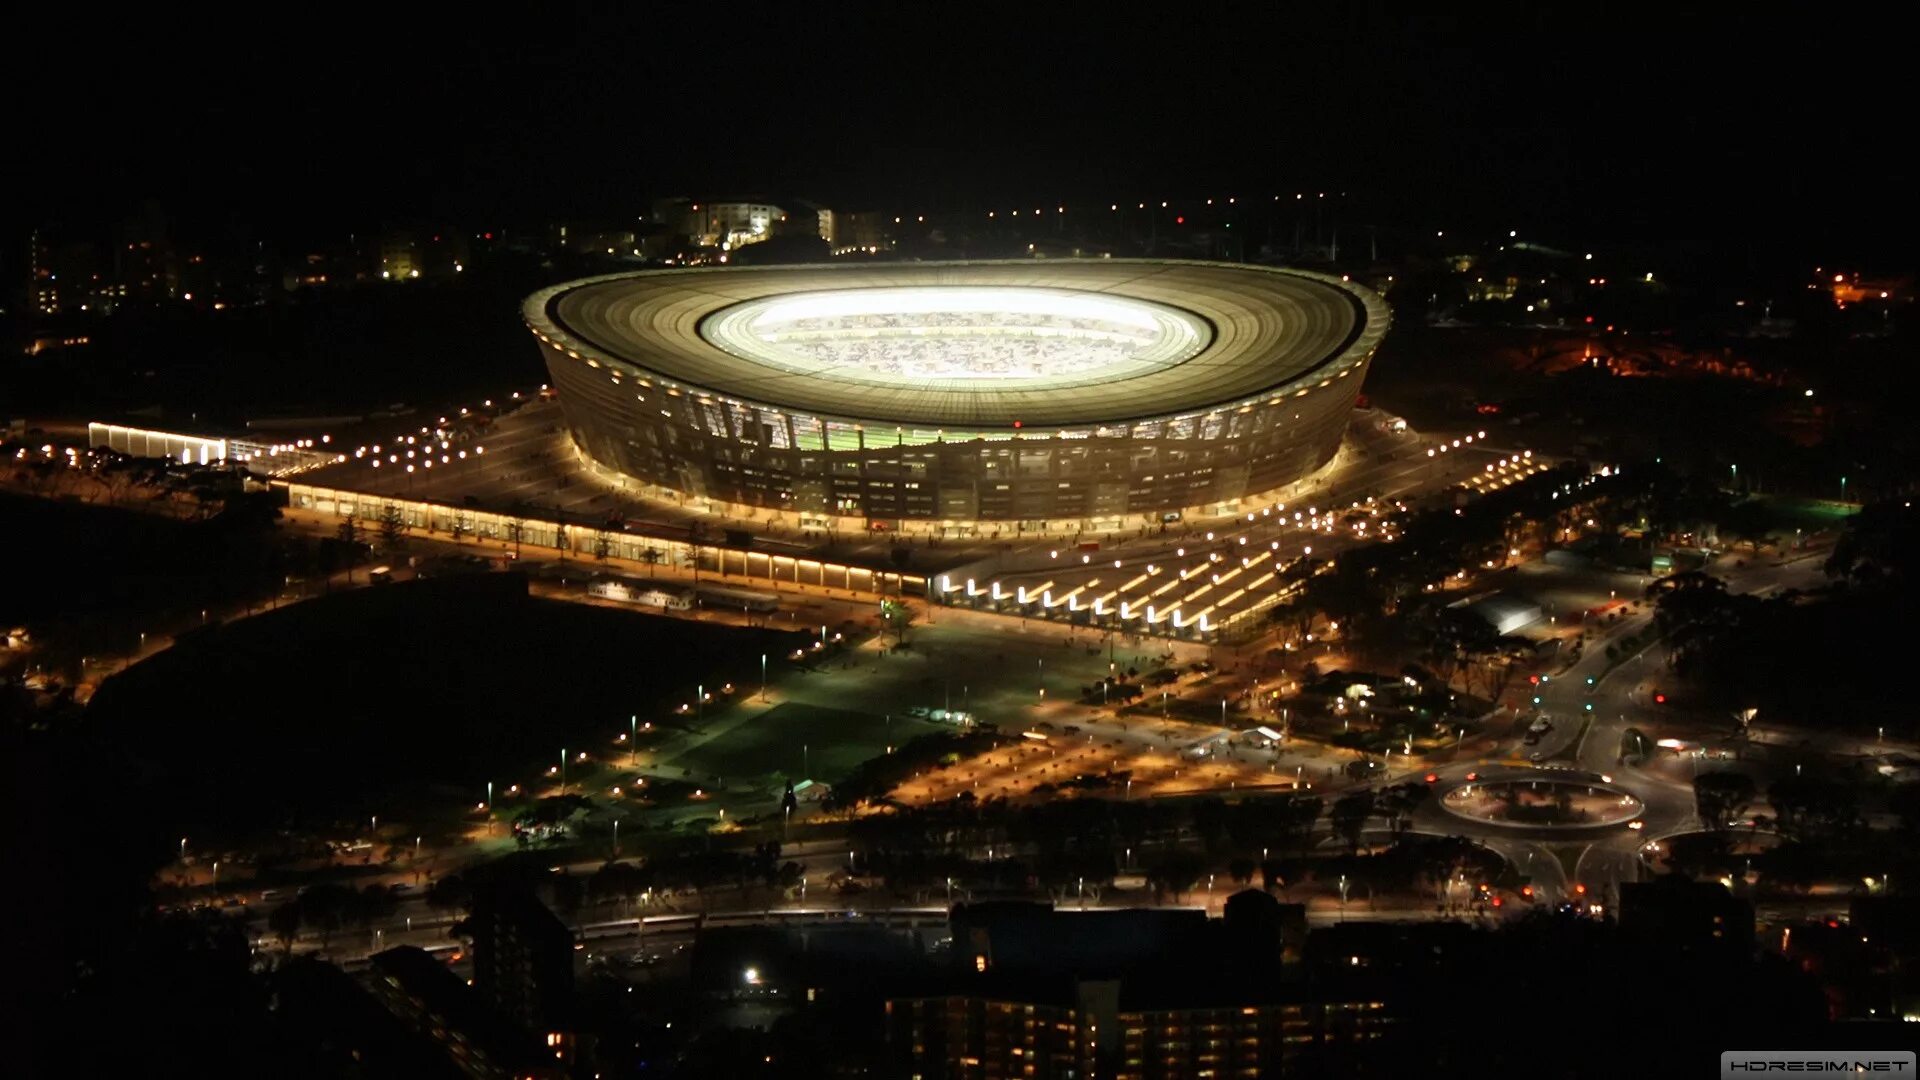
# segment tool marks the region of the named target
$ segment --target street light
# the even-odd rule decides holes
[[[766,702],[767,680],[767,664],[768,658],[766,652],[761,655],[762,679],[762,684],[760,697],[763,702]]]

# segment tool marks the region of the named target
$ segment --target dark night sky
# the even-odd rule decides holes
[[[1304,8],[1105,5],[1037,15],[1016,5],[729,5],[617,18],[551,4],[512,19],[480,10],[405,25],[376,10],[251,8],[248,18],[196,16],[138,25],[89,16],[34,26],[27,57],[2,78],[23,80],[14,113],[34,154],[20,210],[29,218],[112,213],[138,195],[157,197],[179,218],[292,235],[426,216],[469,222],[639,213],[650,195],[760,189],[799,192],[838,207],[988,206],[1057,198],[1173,197],[1333,188],[1353,190],[1384,223],[1511,226],[1573,245],[1612,241],[1911,263],[1913,170],[1905,162],[1903,34],[1845,8],[1794,17],[1701,16],[1612,9],[1414,19],[1328,4]]]

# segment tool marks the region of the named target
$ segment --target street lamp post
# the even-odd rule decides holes
[[[637,714],[630,714],[630,765],[637,767]]]
[[[564,794],[566,785],[567,750],[564,746],[560,753],[559,768],[560,794]]]
[[[761,693],[760,696],[763,703],[767,700],[767,670],[768,656],[764,652],[761,657],[762,679]]]

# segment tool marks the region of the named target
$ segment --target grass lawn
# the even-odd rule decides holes
[[[812,779],[830,783],[849,773],[856,765],[918,735],[937,730],[952,730],[945,725],[894,716],[890,726],[883,715],[787,702],[709,742],[674,756],[673,765],[693,769],[697,775],[719,775],[733,780],[777,774],[802,779],[803,755]]]

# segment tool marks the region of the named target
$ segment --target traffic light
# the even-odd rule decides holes
[[[1544,674],[1540,676],[1540,682],[1543,683],[1550,682],[1551,676]]]
[[[1584,707],[1586,711],[1590,712],[1594,711],[1594,705],[1591,701],[1584,703]]]
[[[1538,706],[1542,703],[1542,698],[1537,695],[1532,697],[1532,701],[1533,705]]]
[[[1656,692],[1654,695],[1654,700],[1656,704],[1665,704],[1667,700],[1666,695],[1660,692]]]
[[[1533,898],[1533,888],[1529,885],[1523,887],[1521,891],[1522,897],[1530,902]]]
[[[1541,676],[1537,674],[1529,676],[1530,685],[1537,686],[1541,683]]]
[[[1586,888],[1584,884],[1575,884],[1575,891],[1576,895],[1585,895],[1586,892]]]
[[[1592,687],[1596,685],[1598,679],[1594,676],[1588,676],[1585,681],[1587,686]]]

